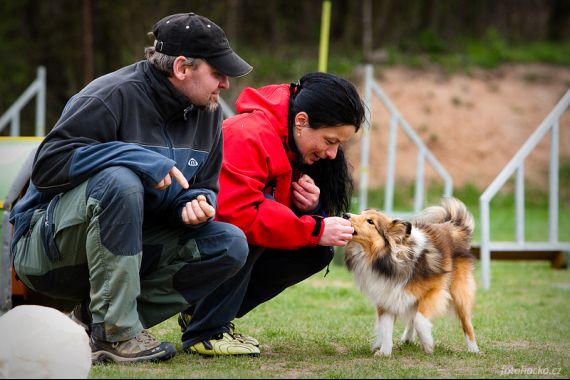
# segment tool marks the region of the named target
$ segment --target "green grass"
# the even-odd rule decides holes
[[[499,35],[496,29],[490,27],[483,36],[477,37],[458,36],[450,39],[440,36],[432,31],[428,30],[408,38],[401,40],[398,44],[387,47],[389,64],[403,64],[419,68],[435,64],[450,72],[469,72],[474,68],[493,69],[505,63],[544,63],[558,65],[570,65],[570,43],[566,41],[555,42],[549,41],[526,42],[508,41]]]
[[[126,365],[103,365],[92,367],[90,378],[412,378],[468,378],[529,377],[568,378],[570,374],[570,302],[570,272],[550,269],[546,262],[492,262],[493,288],[489,291],[479,291],[473,319],[481,354],[468,354],[461,329],[455,318],[445,317],[434,320],[435,354],[426,356],[417,345],[400,345],[399,338],[403,331],[403,324],[396,322],[394,355],[390,358],[374,358],[370,350],[375,311],[354,286],[350,274],[343,266],[333,265],[327,277],[320,273],[302,283],[288,289],[280,296],[260,306],[248,315],[236,321],[238,330],[253,335],[261,341],[261,358],[219,358],[211,359],[180,353],[169,362],[158,364]],[[178,326],[173,318],[151,330],[161,339],[176,343],[180,349]]]

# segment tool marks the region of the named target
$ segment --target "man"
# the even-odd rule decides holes
[[[170,359],[177,352],[173,344],[156,341],[146,330],[192,305],[196,311],[193,327],[203,318],[215,318],[216,310],[202,307],[199,301],[214,291],[218,285],[234,275],[245,263],[248,249],[244,233],[232,225],[214,221],[223,147],[221,128],[222,116],[218,101],[220,90],[229,88],[228,77],[240,77],[253,69],[232,50],[221,28],[205,17],[189,13],[171,15],[159,21],[153,28],[154,46],[145,50],[146,59],[94,80],[70,100],[56,125],[42,143],[36,155],[29,190],[13,209],[10,220],[15,227],[12,251],[16,273],[29,288],[53,297],[78,301],[71,318],[83,324],[90,335],[93,361],[133,362]],[[184,347],[192,352],[214,355],[259,355],[259,348],[238,339],[224,327],[208,330],[194,328],[183,336]],[[194,349],[194,344],[207,338],[211,344]]]

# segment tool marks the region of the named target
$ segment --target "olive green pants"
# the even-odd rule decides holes
[[[157,224],[143,223],[144,190],[137,177],[126,168],[111,168],[58,197],[54,198],[46,210],[35,210],[28,233],[17,242],[13,266],[20,279],[31,289],[49,296],[77,301],[90,300],[89,309],[92,315],[92,333],[100,340],[119,341],[134,338],[142,329],[158,324],[194,304],[217,288],[219,284],[235,274],[245,263],[248,251],[246,239],[240,229],[226,223],[210,222],[198,228],[178,228]],[[134,185],[125,186],[125,179]],[[118,185],[112,181],[119,181],[124,185]]]

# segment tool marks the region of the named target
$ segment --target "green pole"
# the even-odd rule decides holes
[[[322,15],[320,36],[319,59],[318,67],[318,71],[323,72],[327,72],[328,51],[329,43],[330,22],[331,8],[331,0],[324,0],[322,4]]]

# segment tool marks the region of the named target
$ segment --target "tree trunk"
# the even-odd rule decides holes
[[[92,14],[92,7],[91,0],[83,0],[83,46],[84,68],[84,85],[90,82],[94,79],[93,48],[93,37]]]

